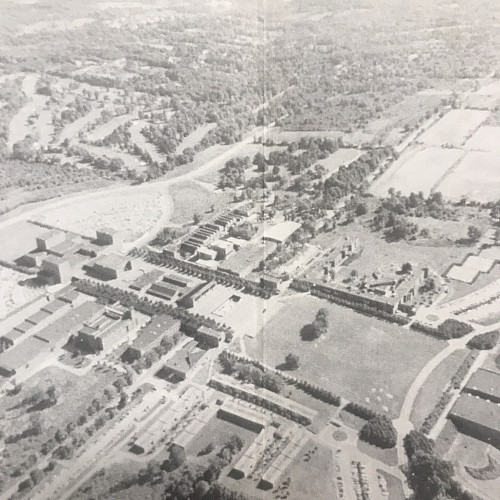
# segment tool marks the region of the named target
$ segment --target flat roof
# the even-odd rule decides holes
[[[134,280],[130,286],[130,288],[137,289],[141,289],[153,283],[162,277],[164,273],[162,270],[154,269],[150,271],[143,274]]]
[[[79,247],[79,243],[72,240],[67,239],[62,242],[57,244],[49,249],[49,252],[59,253],[64,255],[65,254],[76,251]]]
[[[27,321],[36,325],[43,321],[52,315],[51,314],[51,313],[44,310],[40,310],[28,317],[26,320]]]
[[[136,338],[130,346],[136,349],[144,349],[148,347],[159,338],[163,337],[167,332],[180,324],[179,321],[168,315],[160,315],[152,318],[152,320],[141,330]]]
[[[34,324],[29,322],[25,320],[21,324],[17,325],[14,329],[24,333],[26,332],[30,329],[34,327]]]
[[[185,373],[191,369],[199,360],[205,352],[200,349],[196,349],[197,342],[193,340],[187,344],[180,350],[175,353],[164,365],[167,368],[174,369]]]
[[[264,244],[254,244],[252,243],[244,246],[238,251],[234,252],[223,262],[219,265],[219,269],[237,273],[242,273],[246,271],[250,272],[253,267],[257,267],[260,261],[264,259],[276,249],[276,244],[271,242],[267,242]]]
[[[473,373],[465,387],[465,390],[475,390],[491,396],[500,400],[500,374],[486,369],[481,368]]]
[[[263,234],[262,238],[284,242],[294,233],[301,227],[300,223],[293,221],[285,221],[283,222],[266,228]]]
[[[51,314],[52,314],[58,311],[63,308],[67,307],[69,303],[62,301],[64,300],[57,299],[50,302],[44,306],[42,307],[42,311],[45,311]]]
[[[113,254],[104,255],[100,256],[94,261],[94,265],[95,265],[107,268],[115,269],[119,268],[123,266],[131,260],[129,257],[122,255],[111,253]]]
[[[64,235],[66,238],[66,232],[62,230],[55,228],[53,228],[48,230],[36,238],[38,239],[42,239],[44,240],[49,239],[57,235]]]
[[[45,340],[50,343],[55,343],[65,338],[69,338],[73,330],[82,326],[85,322],[90,320],[96,315],[102,313],[105,309],[104,305],[91,301],[86,301],[74,309],[69,310],[66,314],[46,327],[36,334],[36,336]]]
[[[494,403],[470,394],[462,394],[454,405],[450,413],[454,415],[494,430],[500,433],[500,404]]]
[[[26,365],[41,355],[44,355],[50,351],[51,345],[32,336],[22,342],[0,353],[0,367],[9,371],[14,371]]]

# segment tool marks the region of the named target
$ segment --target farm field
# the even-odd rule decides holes
[[[283,362],[288,353],[294,353],[300,357],[300,367],[294,374],[328,388],[349,400],[358,401],[380,411],[386,410],[393,416],[398,415],[406,391],[416,375],[428,359],[444,347],[440,341],[358,313],[350,309],[310,296],[294,296],[265,326],[255,339],[245,339],[248,354],[271,366],[276,366]],[[329,330],[326,338],[310,342],[301,340],[300,331],[303,326],[313,321],[319,308],[325,308],[329,314]]]
[[[396,163],[382,175],[372,187],[372,192],[377,195],[382,196],[386,196],[389,189],[392,187],[406,195],[412,192],[418,193],[420,190],[427,196],[433,187],[446,172],[460,159],[463,153],[460,149],[443,149],[435,147],[431,147],[419,151],[415,154],[409,157],[405,155],[398,159]]]
[[[44,290],[43,288],[33,288],[21,284],[24,280],[29,280],[29,276],[8,268],[0,267],[0,303],[2,306],[0,309],[0,319],[4,318],[13,311],[29,302],[42,294]]]
[[[482,122],[488,118],[490,112],[481,110],[461,109],[455,109],[446,114],[434,125],[423,133],[417,140],[426,146],[435,146],[440,147],[445,146],[460,147],[472,132],[480,126]]]
[[[454,200],[458,200],[465,195],[469,199],[483,203],[497,200],[500,192],[500,158],[497,153],[489,152],[469,152],[456,168],[451,175],[447,177],[436,187],[445,197]]]
[[[491,126],[483,126],[469,139],[465,145],[465,148],[469,150],[478,150],[499,153],[500,151],[500,126]]]
[[[468,348],[456,351],[439,364],[433,371],[420,389],[414,404],[410,418],[416,429],[420,427],[426,418],[438,402],[447,385],[469,352]]]
[[[142,191],[112,194],[108,196],[93,199],[90,207],[86,200],[73,203],[69,205],[43,212],[39,217],[41,221],[88,236],[93,236],[99,227],[109,226],[123,233],[125,242],[132,242],[155,227],[165,213],[169,213],[170,207],[170,201],[167,190],[159,185],[155,190],[151,189],[146,192]]]

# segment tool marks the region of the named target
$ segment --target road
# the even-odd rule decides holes
[[[415,428],[410,419],[412,410],[416,399],[420,390],[434,370],[437,366],[456,351],[465,348],[468,341],[478,334],[493,330],[499,326],[498,324],[491,326],[485,326],[473,325],[475,330],[462,338],[449,340],[447,346],[428,361],[415,378],[406,395],[403,403],[399,418],[393,422],[398,434],[397,450],[398,452],[398,461],[400,465],[406,463],[406,455],[404,450],[403,441],[406,434]]]
[[[159,180],[138,185],[114,186],[68,196],[62,199],[50,200],[40,203],[34,208],[30,208],[26,210],[21,210],[21,213],[6,219],[0,222],[0,230],[4,229],[16,223],[35,218],[40,214],[47,211],[68,206],[76,202],[85,202],[91,205],[92,200],[103,197],[120,194],[126,195],[130,193],[157,191],[159,187],[167,189],[174,184],[191,180],[204,174],[217,167],[237,154],[248,144],[252,143],[255,136],[263,134],[265,127],[256,127],[251,131],[245,135],[243,139],[216,157],[202,165],[198,168],[185,173],[179,173],[179,175],[165,180]]]

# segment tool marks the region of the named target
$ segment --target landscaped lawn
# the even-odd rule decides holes
[[[245,339],[248,354],[271,366],[282,364],[287,353],[296,353],[300,359],[300,368],[294,374],[326,388],[348,399],[366,404],[380,411],[386,407],[392,416],[398,415],[406,391],[426,361],[444,347],[442,342],[427,336],[375,318],[362,315],[350,309],[333,304],[315,297],[302,295],[288,299],[285,305],[265,326],[255,339]],[[329,329],[327,337],[312,342],[301,340],[300,331],[303,326],[312,322],[319,308],[327,308],[329,315]]]
[[[465,358],[470,351],[467,349],[462,349],[455,352],[439,364],[434,370],[421,388],[415,401],[411,416],[411,420],[417,429],[420,427],[425,419],[438,402],[443,393],[445,388],[450,381]]]

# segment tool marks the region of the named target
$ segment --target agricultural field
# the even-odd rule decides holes
[[[489,116],[489,112],[481,110],[461,109],[456,109],[450,111],[445,115],[434,125],[423,133],[417,140],[419,142],[428,147],[459,147],[463,145],[465,141]]]
[[[458,149],[443,149],[436,147],[431,147],[401,156],[373,185],[371,190],[375,195],[386,196],[389,189],[392,187],[406,195],[412,192],[417,193],[421,190],[426,197],[433,187],[463,155],[462,151]]]
[[[500,191],[500,158],[497,153],[491,152],[475,152],[469,152],[454,170],[452,174],[447,177],[436,187],[445,197],[454,200],[458,200],[465,195],[468,199],[484,203],[498,200]]]
[[[500,153],[500,126],[489,126],[485,125],[480,128],[466,143],[464,147],[469,150],[477,150],[495,153]]]
[[[361,402],[379,411],[386,411],[392,416],[397,416],[407,389],[427,360],[443,347],[441,342],[432,338],[371,317],[364,316],[350,309],[336,305],[312,296],[291,297],[286,305],[267,323],[255,339],[244,339],[248,354],[271,366],[282,364],[288,353],[294,353],[300,357],[300,368],[294,372],[297,376],[317,383],[350,400]],[[315,315],[320,308],[325,308],[329,314],[329,330],[326,338],[311,342],[301,340],[300,333],[302,327],[314,320]]]

